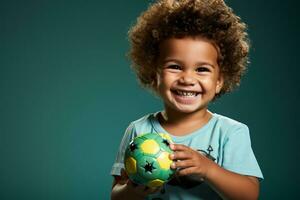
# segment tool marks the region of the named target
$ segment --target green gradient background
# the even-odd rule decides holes
[[[147,113],[161,109],[161,103],[145,91],[139,88],[129,67],[129,63],[124,56],[128,48],[126,34],[129,27],[142,10],[146,8],[149,1],[134,0],[95,1],[0,1],[0,200],[54,200],[109,199],[111,184],[110,170],[124,130],[129,122]],[[299,108],[297,99],[299,92],[299,32],[298,2],[290,0],[285,1],[273,0],[227,0],[228,4],[248,23],[250,37],[252,41],[251,62],[247,76],[243,79],[241,87],[235,92],[222,98],[212,105],[211,110],[239,120],[249,125],[251,132],[253,147],[266,179],[261,183],[261,199],[299,199],[299,129]]]

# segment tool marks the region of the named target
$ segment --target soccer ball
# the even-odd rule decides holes
[[[152,188],[161,186],[167,181],[171,179],[173,174],[174,174],[175,170],[171,169],[170,166],[173,161],[169,159],[169,155],[173,152],[169,146],[172,142],[170,136],[166,134],[160,133],[161,134],[153,133],[148,133],[135,137],[129,144],[126,150],[125,155],[124,162],[125,166],[125,170],[129,178],[135,183],[140,185],[144,185]]]

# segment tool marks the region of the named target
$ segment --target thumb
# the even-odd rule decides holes
[[[121,169],[121,177],[124,178],[128,179],[128,176],[125,170],[123,169]]]

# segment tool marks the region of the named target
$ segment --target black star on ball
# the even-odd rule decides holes
[[[145,166],[143,167],[145,170],[145,172],[150,172],[151,174],[153,170],[156,169],[153,165],[153,161],[152,163],[150,163],[147,161],[145,162],[147,162]]]
[[[135,143],[131,143],[130,146],[130,151],[132,152],[137,149],[137,145]]]
[[[171,145],[170,144],[168,140],[167,139],[163,139],[163,143],[167,146]]]

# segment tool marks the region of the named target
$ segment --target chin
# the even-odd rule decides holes
[[[190,105],[185,105],[183,106],[176,106],[175,110],[178,112],[184,113],[188,114],[186,113],[192,113],[202,110],[200,106]]]

